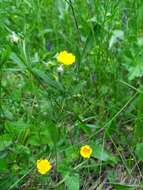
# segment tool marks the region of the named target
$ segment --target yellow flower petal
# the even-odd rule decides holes
[[[92,149],[89,145],[85,145],[81,147],[80,150],[80,155],[84,158],[90,158],[92,153]]]
[[[49,171],[51,170],[52,166],[50,162],[46,159],[42,160],[37,160],[37,169],[40,174],[45,174]]]
[[[68,51],[63,51],[59,53],[57,57],[57,61],[65,65],[70,65],[74,63],[75,61],[75,56],[71,53],[66,52]]]

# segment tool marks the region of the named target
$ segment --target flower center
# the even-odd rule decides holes
[[[89,154],[90,152],[91,151],[87,148],[84,148],[83,152],[86,154]]]

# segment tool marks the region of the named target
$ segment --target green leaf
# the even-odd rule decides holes
[[[53,145],[53,141],[52,141],[48,131],[46,130],[41,132],[39,133],[41,134],[36,135],[38,134],[32,134],[29,138],[28,140],[28,144],[35,146],[45,145],[49,145],[51,148]]]
[[[8,154],[8,150],[3,150],[1,151],[0,149],[0,159],[1,159],[5,158]]]
[[[38,136],[37,135],[34,135],[30,136],[30,137],[28,141],[28,144],[35,146],[39,146],[41,143],[41,142]]]
[[[10,135],[12,139],[16,139],[20,142],[23,143],[25,139],[26,136],[24,135],[28,135],[29,132],[27,131],[29,128],[30,127],[29,124],[28,124],[21,120],[17,120],[19,121],[12,122],[8,122],[5,124],[5,128],[6,130]]]
[[[69,148],[65,150],[66,162],[72,162],[78,158],[79,156],[79,149],[76,147],[71,146],[70,148],[69,146]],[[70,156],[69,157],[69,155],[70,155]]]
[[[52,122],[51,124],[47,126],[47,130],[49,133],[51,140],[52,142],[53,140],[53,144],[57,144],[59,140],[59,131],[57,127],[56,128],[56,124],[55,126]]]
[[[91,128],[89,128],[84,124],[80,123],[76,125],[85,133],[89,135],[91,134]]]
[[[102,161],[111,161],[113,163],[117,163],[118,161],[118,159],[114,156],[109,153],[104,149],[103,149],[101,145],[95,145],[91,146],[93,147],[93,152],[92,156],[96,158],[97,159],[101,160]]]
[[[13,114],[14,113],[12,113],[8,110],[4,110],[4,111],[1,116],[2,117],[4,117],[9,120],[13,120],[14,119]]]
[[[98,159],[102,161],[108,161],[109,159],[109,155],[103,150],[101,149],[103,148],[99,148],[99,149],[94,150],[93,156]]]
[[[109,43],[109,49],[111,49],[114,45],[118,43],[122,40],[124,39],[124,32],[121,30],[114,30]]]
[[[5,159],[0,159],[0,172],[8,169],[8,165]]]
[[[64,14],[68,11],[69,4],[64,0],[56,0],[55,3],[56,7],[57,7],[60,14],[59,15],[62,20],[64,18]]]
[[[13,62],[19,66],[22,70],[26,68],[26,67],[23,62],[17,55],[16,53],[11,53],[10,58]]]
[[[117,190],[135,190],[135,188],[128,185],[117,184],[113,184],[113,187]]]
[[[37,78],[38,78],[52,87],[54,87],[54,88],[59,90],[62,91],[64,90],[61,84],[57,81],[52,80],[49,76],[48,78],[48,75],[43,72],[43,71],[39,69],[33,68],[32,71]]]
[[[135,149],[136,154],[139,159],[139,160],[143,161],[143,143],[138,144],[136,146],[136,151]]]
[[[137,65],[133,67],[129,67],[129,80],[132,80],[138,77],[142,77],[143,75],[143,64],[137,64]]]
[[[18,145],[15,145],[14,150],[15,148],[16,153],[22,155],[30,155],[30,149],[26,146],[20,144],[16,144]]]
[[[93,124],[89,124],[77,123],[77,127],[78,127],[84,131],[86,133],[90,135],[92,132],[93,134],[93,130],[96,130],[100,128],[98,125]]]
[[[18,134],[23,131],[27,128],[29,127],[29,125],[23,121],[21,120],[17,120],[19,121],[11,122],[7,122],[5,126],[6,131],[11,134],[13,133],[15,134],[13,135]]]
[[[65,183],[68,189],[69,190],[79,190],[80,185],[79,182],[79,174],[73,174],[75,175],[70,175],[66,178]]]
[[[100,127],[98,125],[92,124],[86,124],[86,127],[93,129],[99,129]]]
[[[5,135],[1,135],[0,138],[0,151],[3,151],[4,150],[12,144],[12,140],[10,136],[7,134],[3,134]]]

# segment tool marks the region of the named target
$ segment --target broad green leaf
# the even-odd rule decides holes
[[[103,149],[101,148],[103,147],[96,147],[93,152],[93,157],[94,157],[102,161],[109,161],[110,159],[110,157],[108,153]]]
[[[109,44],[109,49],[110,49],[121,40],[125,39],[124,38],[124,32],[121,30],[115,30],[114,29],[113,34],[111,37]]]
[[[139,160],[143,161],[143,143],[138,144],[136,146],[136,151],[135,149],[136,154],[139,159]]]
[[[5,159],[0,159],[0,172],[8,169],[8,165]]]
[[[117,158],[109,153],[104,149],[103,149],[101,145],[93,145],[93,152],[92,156],[96,158],[97,159],[101,160],[102,161],[111,161],[112,163],[113,164],[118,162],[118,158]]]
[[[79,151],[77,147],[74,147],[73,146],[69,147],[66,151],[65,149],[66,162],[71,162],[78,158],[79,156]],[[70,155],[70,156],[69,157],[69,155]]]
[[[59,131],[57,127],[57,126],[52,123],[51,124],[47,126],[47,130],[49,133],[49,135],[51,139],[51,142],[52,140],[54,144],[57,144],[59,140],[60,134],[59,135]]]
[[[2,114],[1,117],[4,117],[8,119],[9,120],[13,120],[14,119],[13,112],[12,114],[9,110],[5,110]]]
[[[41,133],[37,135],[37,134],[30,135],[29,139],[28,140],[28,144],[35,146],[45,145],[49,145],[51,148],[53,144],[53,141],[51,139],[48,131],[45,131],[45,134],[44,131],[42,132]]]
[[[22,120],[18,120],[18,121],[11,122],[7,122],[5,126],[5,128],[7,131],[7,132],[11,133],[15,132],[15,134],[20,133],[18,132],[24,131],[27,127],[28,129],[29,125],[23,121]]]
[[[137,42],[137,43],[139,46],[143,46],[143,37],[138,37]]]
[[[64,0],[56,0],[55,3],[56,7],[57,7],[60,14],[59,15],[62,20],[64,18],[64,14],[68,11],[69,4]]]
[[[5,135],[1,135],[0,138],[0,151],[3,151],[4,150],[12,144],[12,140],[10,136],[7,134],[3,134]]]
[[[63,176],[68,176],[70,172],[71,168],[71,166],[68,162],[67,164],[67,160],[65,159],[62,160],[62,158],[57,166],[58,173],[59,171],[62,175]]]
[[[68,189],[69,190],[79,190],[80,185],[79,174],[78,174],[74,173],[76,174],[70,175],[66,178],[65,183]]]
[[[8,154],[8,150],[3,150],[1,151],[0,149],[0,159],[1,159],[5,158]]]
[[[129,67],[129,80],[132,80],[138,77],[142,77],[143,75],[143,64],[137,64],[137,65],[133,67]]]
[[[41,143],[41,142],[38,136],[37,135],[34,135],[30,136],[30,137],[28,141],[28,144],[35,146],[39,146]]]

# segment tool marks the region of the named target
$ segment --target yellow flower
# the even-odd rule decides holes
[[[71,53],[66,52],[68,51],[63,51],[59,53],[57,57],[57,61],[65,65],[70,65],[74,63],[75,61],[75,56]]]
[[[40,174],[46,174],[49,170],[50,172],[51,167],[52,169],[51,163],[46,159],[42,159],[44,160],[37,160],[37,169]]]
[[[92,149],[89,145],[85,145],[81,147],[80,150],[80,155],[84,158],[90,158],[90,157],[92,153]]]

